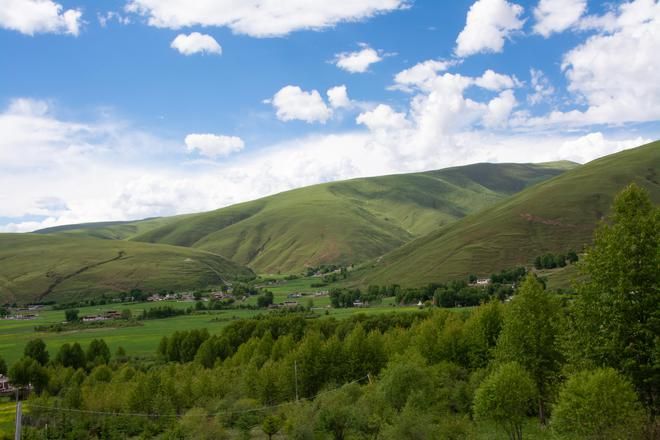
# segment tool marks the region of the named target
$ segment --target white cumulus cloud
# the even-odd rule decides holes
[[[535,105],[551,98],[556,91],[543,71],[532,68],[530,69],[531,87],[533,92],[527,96],[527,100],[531,105]]]
[[[328,100],[332,108],[346,108],[351,107],[352,104],[350,99],[348,96],[347,89],[345,85],[341,85],[330,88],[327,92]]]
[[[0,113],[0,188],[17,188],[21,190],[0,192],[0,216],[15,219],[0,225],[0,230],[22,232],[56,225],[107,220],[123,220],[206,211],[311,184],[349,178],[426,170],[479,162],[535,162],[568,159],[584,161],[647,141],[641,138],[612,137],[608,134],[568,135],[557,132],[529,135],[487,131],[478,127],[487,117],[498,123],[497,115],[507,114],[507,90],[489,101],[476,102],[463,97],[463,91],[473,83],[470,78],[445,73],[437,78],[432,92],[422,92],[413,97],[408,111],[397,111],[384,104],[360,115],[361,123],[371,129],[348,133],[319,134],[296,138],[260,149],[233,155],[224,161],[188,161],[180,141],[158,137],[135,129],[129,124],[106,120],[83,123],[58,117],[56,103],[18,98]],[[99,179],[98,176],[114,176],[110,179]]]
[[[382,59],[379,52],[365,44],[359,44],[362,48],[361,50],[352,52],[343,52],[336,55],[334,61],[336,66],[341,69],[351,73],[366,73],[371,65],[381,61]]]
[[[559,153],[560,157],[580,163],[584,163],[596,158],[611,154],[650,142],[650,140],[640,137],[632,139],[619,140],[611,139],[607,139],[602,132],[593,132],[576,139],[566,141],[562,143],[559,149]]]
[[[309,92],[303,90],[297,86],[288,85],[279,90],[270,101],[275,108],[278,119],[283,121],[300,120],[309,123],[317,122],[324,123],[332,116],[332,111],[326,104],[317,90],[313,90]]]
[[[350,22],[367,19],[375,15],[394,11],[408,6],[408,0],[336,0],[332,1],[316,0],[275,1],[271,0],[196,0],[192,3],[188,0],[130,0],[126,7],[127,11],[147,16],[149,25],[174,29],[190,26],[226,26],[236,33],[249,35],[255,37],[267,37],[282,36],[298,30],[310,29],[315,30],[328,28],[342,22]]]
[[[488,90],[495,91],[499,91],[505,89],[510,89],[520,85],[519,81],[514,77],[497,73],[490,69],[487,69],[481,77],[475,79],[475,85]]]
[[[450,60],[446,61],[440,60],[426,60],[415,65],[396,74],[394,78],[395,85],[394,88],[410,92],[412,87],[416,87],[420,88],[430,83],[436,77],[439,72],[445,71],[456,64],[456,62]]]
[[[504,0],[477,0],[469,9],[466,20],[466,25],[457,37],[455,52],[460,58],[483,52],[501,52],[505,41],[512,33],[521,29],[524,23],[519,17],[523,12],[523,6]]]
[[[226,156],[240,151],[245,147],[244,142],[241,138],[234,136],[230,136],[210,134],[190,134],[185,137],[186,148],[189,152],[198,151],[201,155],[212,158]]]
[[[534,16],[536,20],[534,27],[535,32],[547,38],[553,33],[561,32],[576,24],[587,9],[587,0],[540,0],[537,6],[534,10]]]
[[[530,119],[524,123],[529,126],[568,124],[574,125],[609,124],[619,124],[627,122],[640,122],[660,120],[660,81],[655,80],[660,76],[660,29],[660,3],[652,0],[637,0],[621,5],[602,19],[590,19],[590,23],[600,23],[601,27],[597,33],[564,55],[562,67],[568,82],[568,89],[576,99],[586,104],[586,109],[557,110],[547,115]]]
[[[212,36],[197,32],[193,32],[188,35],[182,34],[177,35],[171,44],[171,48],[175,49],[185,55],[190,55],[198,53],[218,54],[218,55],[222,53],[222,48]]]
[[[80,31],[82,12],[78,9],[72,9],[64,10],[61,4],[48,0],[4,0],[0,6],[0,27],[29,35],[33,35],[39,33],[46,33],[67,34],[78,36]]]
[[[364,125],[373,131],[382,130],[399,130],[408,127],[409,124],[404,113],[396,112],[391,106],[384,104],[379,104],[372,110],[359,114],[356,119],[356,123]]]

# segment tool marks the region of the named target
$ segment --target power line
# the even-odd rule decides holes
[[[30,408],[35,408],[58,412],[66,412],[84,414],[126,417],[166,418],[181,418],[182,414],[167,414],[145,413],[132,413],[86,410],[48,406],[36,404],[25,400],[23,403]],[[230,410],[209,414],[199,415],[199,417],[212,417],[230,414],[237,414],[259,412],[277,408],[297,403],[299,400],[291,402],[284,402],[280,404],[242,410]],[[300,398],[299,401],[314,400],[319,397],[339,390],[345,386],[360,382],[366,379],[370,379],[369,375],[360,378],[344,384],[336,388],[318,393],[314,396],[306,398],[307,397]]]

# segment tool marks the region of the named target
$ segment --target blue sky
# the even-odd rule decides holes
[[[0,230],[20,231],[73,222],[128,219],[205,210],[308,184],[352,177],[422,170],[482,161],[529,162],[564,159],[583,162],[657,138],[660,125],[660,7],[655,0],[600,2],[583,0],[521,1],[493,0],[337,0],[333,2],[290,0],[280,2],[220,0],[128,0],[103,2],[76,0],[7,0],[5,11],[0,11],[0,186]]]

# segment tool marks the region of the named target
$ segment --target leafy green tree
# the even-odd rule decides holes
[[[431,415],[423,408],[418,407],[408,403],[399,414],[393,419],[391,424],[384,429],[383,435],[383,439],[388,440],[397,440],[401,439],[414,440],[423,440],[436,438],[436,428],[433,423]]]
[[[304,401],[289,406],[289,411],[286,415],[286,422],[284,428],[287,438],[294,440],[313,440],[317,438],[315,434],[315,423],[316,415],[314,409],[313,404]]]
[[[641,438],[641,429],[643,425],[644,413],[631,382],[611,368],[604,368],[591,371],[583,371],[572,376],[563,386],[559,394],[559,398],[552,415],[552,425],[559,433],[578,436],[582,438],[597,440],[620,439],[636,439]]]
[[[297,351],[293,355],[297,363],[296,365],[293,360],[289,364],[293,367],[289,370],[291,375],[295,374],[295,366],[297,365],[299,396],[310,397],[316,394],[320,389],[325,381],[325,371],[323,363],[323,345],[320,336],[317,332],[313,332],[305,336]]]
[[[121,316],[123,320],[131,320],[133,316],[132,311],[129,309],[123,309],[121,313]]]
[[[567,261],[571,264],[578,262],[579,258],[577,253],[573,250],[570,250],[567,254]]]
[[[208,416],[206,411],[202,408],[192,408],[185,413],[179,423],[180,430],[182,438],[194,440],[220,440],[230,438],[217,420]]]
[[[505,311],[503,325],[496,347],[496,360],[500,362],[517,362],[527,370],[533,379],[538,390],[538,412],[541,423],[546,423],[546,403],[549,398],[553,383],[557,380],[559,371],[562,365],[563,358],[560,348],[560,335],[562,316],[559,302],[547,292],[543,288],[542,284],[532,275],[528,275],[515,296]]]
[[[354,430],[357,424],[356,413],[352,407],[359,396],[359,387],[356,385],[348,385],[339,390],[320,396],[317,400],[319,407],[319,421],[320,427],[331,434],[334,440],[343,440],[347,438],[350,432]]]
[[[79,310],[75,309],[69,309],[65,310],[65,318],[67,322],[77,322],[79,319]]]
[[[257,303],[258,307],[263,308],[265,308],[273,304],[274,298],[273,292],[267,291],[265,293],[257,298]]]
[[[96,364],[105,363],[107,364],[110,360],[111,355],[109,349],[107,345],[103,339],[95,339],[91,341],[86,353],[86,359],[88,363]]]
[[[127,354],[125,349],[121,346],[119,346],[115,352],[115,359],[121,361],[125,361],[127,357]]]
[[[281,420],[277,417],[269,415],[262,421],[261,427],[263,432],[267,435],[269,440],[271,440],[273,436],[279,432],[281,428]]]
[[[33,386],[36,393],[40,395],[48,383],[49,378],[48,371],[37,361],[31,357],[25,356],[15,363],[10,369],[8,373],[9,377],[13,384],[21,387],[25,387],[29,385]]]
[[[3,359],[5,358],[0,357],[0,375],[6,375],[7,373],[7,365],[5,360]]]
[[[633,184],[622,191],[615,199],[608,222],[602,223],[595,232],[593,247],[587,251],[581,263],[581,270],[587,279],[576,286],[578,295],[573,312],[571,343],[573,359],[577,364],[586,361],[586,365],[610,366],[631,378],[643,401],[653,414],[660,413],[660,302],[660,208],[654,207],[647,192]]]
[[[86,360],[85,355],[80,345],[77,342],[72,345],[66,343],[61,346],[56,356],[56,362],[59,363],[65,367],[71,367],[75,369],[82,368],[85,366]]]
[[[415,351],[409,350],[409,351],[392,359],[382,373],[379,388],[384,397],[386,402],[390,405],[397,411],[401,411],[408,401],[409,397],[412,393],[429,393],[433,391],[433,384],[431,371],[423,357]],[[427,394],[427,400],[430,400],[430,395]]]
[[[511,440],[519,440],[523,438],[522,428],[528,412],[532,407],[537,395],[536,386],[530,374],[519,364],[515,362],[503,364],[486,378],[476,391],[474,401],[474,415],[479,420],[492,420],[505,430]]]
[[[503,306],[497,301],[491,301],[491,302],[481,306],[472,313],[466,322],[464,328],[464,336],[467,347],[467,354],[469,363],[472,368],[484,368],[492,358],[495,347],[502,328],[503,318]]]
[[[29,341],[26,345],[24,351],[24,355],[33,359],[39,363],[39,364],[44,365],[48,362],[49,358],[49,354],[46,348],[46,346],[42,339],[38,338]]]
[[[384,365],[386,361],[381,337],[377,332],[372,332],[367,335],[362,325],[358,324],[344,340],[347,364],[346,367],[350,380],[355,380],[370,374],[377,374]]]

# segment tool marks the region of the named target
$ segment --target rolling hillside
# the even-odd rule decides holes
[[[114,221],[87,223],[57,226],[33,231],[37,234],[44,234],[66,236],[95,238],[115,240],[125,240],[153,229],[181,219],[186,217],[186,215],[151,218],[141,220],[131,221]]]
[[[360,283],[396,283],[411,286],[463,277],[471,273],[484,275],[517,265],[529,265],[535,256],[548,252],[565,252],[572,248],[578,250],[590,243],[595,226],[607,213],[616,193],[633,181],[649,191],[655,203],[660,203],[660,141],[636,148],[601,158],[525,190],[502,202],[441,228],[399,248],[385,256],[359,275]]]
[[[554,177],[575,166],[569,162],[546,164],[478,164],[420,173],[357,179],[305,187],[206,213],[187,216],[136,235],[132,240],[197,248],[219,254],[262,273],[294,272],[323,263],[349,264],[362,262],[382,255],[422,235],[502,200],[532,184]]]
[[[224,280],[254,276],[250,270],[217,255],[198,250],[165,245],[149,244],[126,241],[39,235],[35,234],[0,234],[0,304],[6,303],[36,301],[68,301],[108,293],[125,292],[137,287],[146,291],[173,290],[177,291],[220,284]]]

